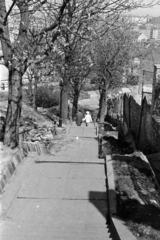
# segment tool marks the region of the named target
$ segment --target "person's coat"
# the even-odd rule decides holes
[[[76,122],[77,126],[80,126],[82,122],[83,116],[81,112],[78,112],[76,116]]]
[[[86,114],[84,119],[82,120],[87,123],[88,123],[92,122],[92,118],[90,114],[89,113],[88,111],[87,114]]]

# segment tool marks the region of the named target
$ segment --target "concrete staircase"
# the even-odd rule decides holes
[[[21,184],[6,214],[6,218],[1,221],[1,240],[43,240],[104,240],[113,239],[110,233],[106,222],[107,208],[106,180],[104,164],[104,160],[98,158],[98,142],[96,138],[96,130],[93,126],[87,127],[84,126],[80,127],[73,126],[68,128],[67,144],[62,147],[60,151],[52,153],[54,155],[45,155],[37,156],[27,173],[21,180]]]

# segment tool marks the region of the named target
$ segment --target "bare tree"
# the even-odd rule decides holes
[[[112,1],[106,0],[85,0],[87,1],[79,0],[71,0],[68,4],[65,10],[65,16],[60,27],[61,31],[61,37],[58,39],[59,43],[58,49],[59,49],[61,57],[61,71],[60,69],[62,79],[61,84],[61,93],[60,116],[61,120],[65,123],[67,118],[68,112],[68,96],[70,81],[73,58],[73,53],[75,49],[82,39],[86,41],[92,41],[92,39],[95,34],[99,34],[103,35],[111,26],[113,22],[117,20],[121,13],[126,10],[130,10],[136,7],[141,5],[143,1],[136,1],[116,0]],[[73,83],[73,77],[72,80]]]
[[[50,43],[54,44],[55,41],[59,35],[59,27],[64,14],[64,10],[69,1],[70,0],[56,1],[52,1],[47,4],[45,0],[44,1],[24,0],[14,0],[8,11],[6,9],[5,0],[0,0],[0,17],[1,21],[0,26],[0,37],[5,63],[9,71],[9,92],[8,107],[7,111],[5,133],[4,140],[4,144],[11,147],[11,148],[15,148],[19,143],[19,120],[21,115],[22,95],[22,77],[29,65],[33,63],[37,63],[46,57],[50,49],[50,44],[46,45],[49,36],[50,39]],[[17,9],[17,13],[19,18],[19,23],[15,32],[16,38],[14,41],[11,41],[11,34],[9,30],[9,17],[11,14],[14,7],[18,8]],[[46,22],[48,21],[41,22],[40,19],[36,20],[37,19],[35,15],[37,11],[43,15],[45,21],[46,17],[46,8],[50,13],[50,9],[52,9],[52,19],[51,23]],[[37,26],[39,27],[38,32],[34,30]]]
[[[74,50],[82,39],[91,42],[95,35],[102,36],[111,28],[113,28],[115,24],[118,20],[123,12],[127,10],[131,10],[140,7],[149,6],[149,4],[144,6],[144,1],[113,0],[114,1],[106,0],[85,0],[87,1],[79,0],[71,0],[65,10],[65,18],[63,18],[63,24],[61,24],[61,30],[62,34],[60,39],[61,47],[61,56],[63,56],[63,66],[61,69],[63,73],[61,85],[61,100],[60,115],[61,119],[65,124],[67,117],[68,113],[68,109],[67,105],[68,101],[69,84],[70,80],[72,64],[73,60],[73,54]],[[77,78],[75,78],[75,84],[77,84]],[[152,4],[156,3],[152,0]],[[72,82],[73,84],[73,77]]]
[[[0,37],[5,63],[9,71],[9,93],[4,142],[5,145],[15,148],[18,144],[19,134],[19,119],[21,115],[22,95],[22,77],[29,66],[33,63],[37,64],[49,55],[58,37],[65,43],[65,78],[63,78],[62,93],[61,103],[62,103],[61,117],[65,120],[67,115],[68,84],[69,76],[71,46],[74,45],[79,38],[85,38],[90,39],[86,33],[93,31],[94,27],[90,29],[90,24],[96,24],[100,20],[106,24],[106,20],[111,18],[111,16],[116,14],[118,16],[125,10],[130,10],[138,6],[142,6],[143,1],[123,0],[85,0],[52,0],[48,1],[44,0],[13,0],[11,5],[7,11],[6,6],[6,0],[0,0]],[[12,33],[9,24],[10,16],[12,21],[12,27],[14,30]],[[17,25],[13,23],[13,17],[16,16]],[[108,27],[110,27],[110,23],[108,21]],[[11,40],[13,36],[15,40]]]
[[[111,88],[114,88],[121,85],[123,81],[123,75],[126,67],[129,67],[130,60],[133,60],[134,46],[136,49],[136,42],[134,36],[134,31],[132,31],[131,25],[124,23],[123,18],[117,22],[117,27],[110,28],[110,30],[102,37],[97,38],[93,45],[93,57],[94,69],[97,74],[97,79],[99,86],[100,92],[100,96],[99,119],[102,123],[106,114],[107,108],[107,96]]]
[[[78,102],[80,93],[86,81],[88,76],[90,73],[92,69],[91,52],[91,50],[90,43],[85,41],[83,44],[83,41],[80,41],[75,50],[74,53],[73,61],[71,71],[70,86],[71,84],[71,97],[73,101],[72,117],[75,117],[76,113],[77,115],[78,107]]]

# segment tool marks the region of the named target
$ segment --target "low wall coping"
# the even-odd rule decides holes
[[[18,166],[21,162],[28,154],[28,152],[34,152],[38,154],[39,155],[41,155],[43,152],[42,146],[38,143],[40,142],[23,142],[22,146],[17,150],[17,149],[12,152],[12,150],[5,160],[1,162],[0,167],[0,195],[2,195],[5,190],[5,187],[8,183],[12,176],[15,172]]]
[[[117,216],[116,217],[117,212],[116,207],[116,198],[115,183],[114,172],[112,162],[113,164],[112,156],[110,155],[106,155],[105,160],[106,173],[107,181],[107,187],[108,195],[109,207],[108,212],[109,210],[109,220],[111,227],[115,240],[137,240],[137,239],[132,233],[126,225],[124,221]]]

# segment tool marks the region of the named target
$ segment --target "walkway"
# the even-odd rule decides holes
[[[37,161],[32,164],[15,197],[8,210],[6,218],[1,223],[1,240],[73,240],[105,240],[112,239],[106,225],[106,219],[107,207],[104,165],[104,160],[98,158],[98,143],[96,137],[96,130],[93,126],[87,127],[76,127],[73,126],[69,128],[66,141],[68,145],[64,145],[60,151],[56,153],[53,151],[51,156],[45,155],[38,157]]]

